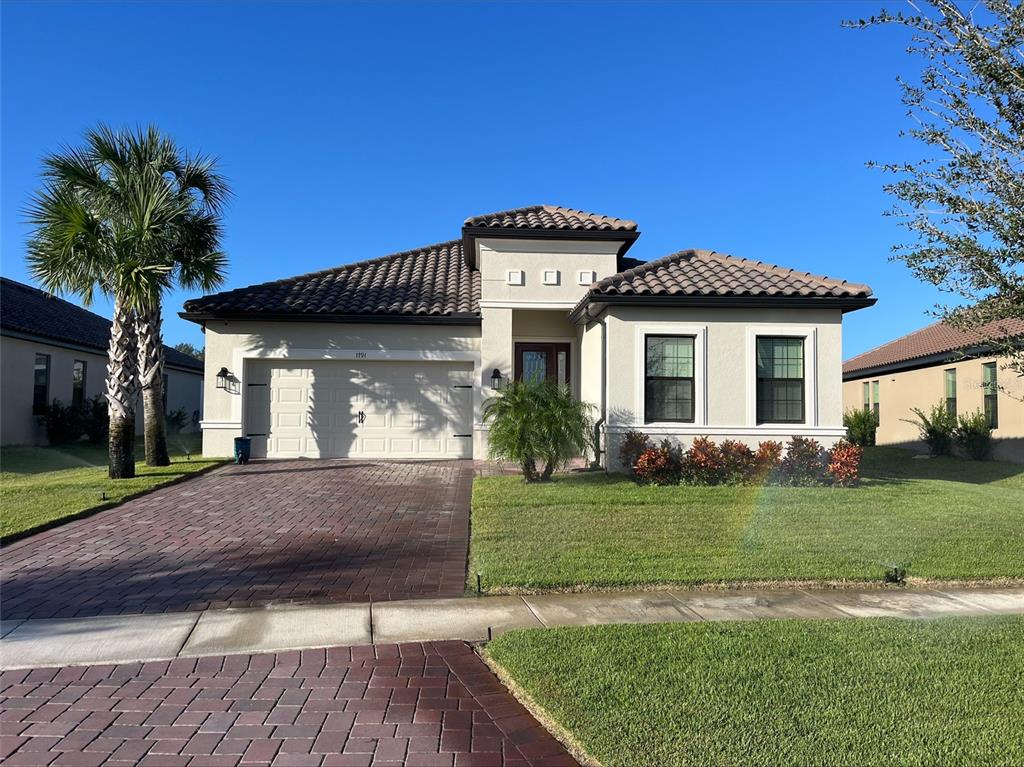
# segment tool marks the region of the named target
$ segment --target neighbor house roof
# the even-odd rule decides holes
[[[529,229],[572,230],[637,231],[637,222],[564,207],[551,205],[535,205],[526,207],[469,217],[463,223],[468,227],[483,227],[501,229]]]
[[[756,302],[758,306],[789,305],[788,299],[812,300],[819,299],[821,303],[849,309],[872,305],[875,301],[870,287],[761,262],[731,256],[713,251],[688,249],[630,268],[596,282],[572,314],[578,318],[587,304],[633,303],[643,299],[670,301],[677,303],[699,305],[699,299],[735,299],[742,303]]]
[[[873,372],[891,371],[941,363],[960,353],[982,353],[990,342],[1024,335],[1024,319],[1012,318],[992,322],[972,331],[961,330],[943,322],[938,322],[870,350],[845,361],[843,365],[843,378],[857,378],[858,374],[869,375]]]
[[[111,321],[105,318],[39,289],[7,278],[0,278],[0,330],[6,335],[26,336],[84,347],[105,355],[108,349]],[[202,372],[204,362],[165,345],[165,363],[173,367]]]
[[[313,315],[357,319],[361,318],[469,322],[479,322],[480,275],[463,262],[460,241],[450,241],[312,273],[215,294],[185,302],[185,316],[194,319],[210,316],[243,315],[257,314],[292,319]]]

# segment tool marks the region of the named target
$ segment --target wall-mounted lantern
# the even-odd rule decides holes
[[[230,376],[230,373],[226,367],[222,367],[216,376],[216,387],[219,389],[227,389]]]
[[[503,378],[501,373],[499,369],[495,368],[492,373],[490,379],[490,385],[493,390],[499,390],[502,388]]]

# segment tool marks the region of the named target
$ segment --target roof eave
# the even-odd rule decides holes
[[[983,344],[979,344],[968,347],[866,367],[848,371],[844,370],[841,376],[844,382],[899,372],[903,372],[930,367],[937,365],[989,356],[994,350],[991,345]]]
[[[570,312],[569,320],[578,325],[597,316],[610,306],[636,305],[666,307],[767,308],[824,308],[839,309],[844,313],[871,306],[877,302],[876,297],[800,296],[707,295],[657,295],[651,294],[607,295],[592,291]]]
[[[507,227],[463,226],[462,231],[463,259],[470,269],[476,269],[476,238],[551,240],[578,240],[623,241],[616,254],[616,258],[621,258],[641,234],[638,230],[572,229],[522,228]]]
[[[365,324],[457,325],[462,326],[480,325],[479,313],[463,313],[448,315],[406,315],[327,313],[240,312],[185,311],[177,313],[181,318],[199,324],[219,320],[306,322],[319,322]]]

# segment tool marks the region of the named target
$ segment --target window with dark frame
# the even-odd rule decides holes
[[[956,416],[957,412],[956,372],[956,369],[946,369],[944,373],[945,408],[949,415]]]
[[[876,426],[880,423],[880,381],[876,381],[872,382],[872,405],[874,418]]]
[[[657,422],[695,422],[695,399],[694,360],[695,336],[684,336],[646,335],[645,340],[644,418],[646,423]]]
[[[85,390],[87,363],[82,360],[74,360],[73,365],[72,398],[71,403],[73,407],[79,408],[83,405],[85,397]]]
[[[998,394],[997,371],[997,363],[993,362],[982,364],[982,379],[984,402],[984,410],[987,421],[990,428],[994,429],[998,428]]]
[[[37,353],[35,357],[33,377],[33,415],[42,415],[49,403],[50,359],[50,355]]]
[[[803,337],[759,336],[756,340],[756,411],[757,423],[803,423],[805,419],[804,387],[804,341]]]

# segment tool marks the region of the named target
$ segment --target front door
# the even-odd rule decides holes
[[[570,343],[561,343],[516,342],[515,347],[515,380],[551,380],[563,385],[569,384],[571,379],[570,370]]]

